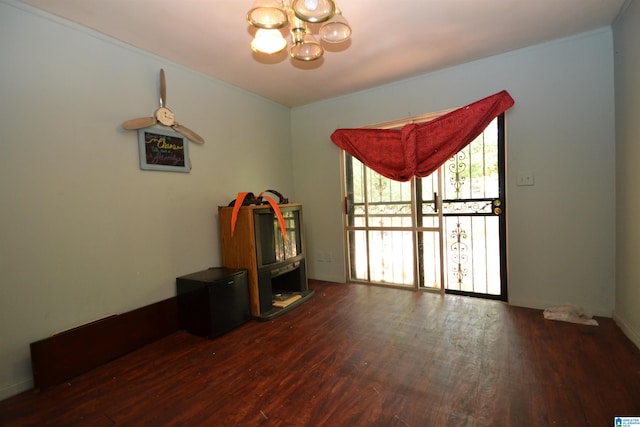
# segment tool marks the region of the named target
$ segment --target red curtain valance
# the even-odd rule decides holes
[[[511,107],[515,102],[505,90],[450,112],[424,124],[408,124],[399,130],[383,129],[337,129],[331,136],[332,141],[337,145],[369,167],[385,177],[399,181],[409,181],[413,176],[420,177],[428,176],[482,133],[492,120]]]

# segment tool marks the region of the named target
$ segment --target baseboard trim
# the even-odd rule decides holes
[[[32,379],[18,383],[9,385],[3,388],[0,388],[0,401],[29,390],[34,387],[34,383]]]
[[[619,313],[614,312],[613,319],[627,337],[640,349],[640,331],[635,330],[623,317],[618,314]]]
[[[319,275],[318,276],[314,275],[314,277],[309,276],[307,280],[315,280],[325,282],[342,283],[346,283],[346,280],[344,276],[328,275],[327,276]]]
[[[126,313],[110,316],[54,335],[45,339],[30,344],[34,386],[43,389],[58,384],[153,342],[179,330],[177,298],[173,297]]]

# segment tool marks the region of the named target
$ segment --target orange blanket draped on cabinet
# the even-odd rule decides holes
[[[429,175],[483,132],[490,122],[512,106],[515,102],[505,90],[443,115],[431,121],[421,124],[409,124],[398,130],[384,129],[337,129],[331,136],[331,140],[337,145],[369,167],[385,177],[398,181],[409,181],[413,176],[424,177]]]

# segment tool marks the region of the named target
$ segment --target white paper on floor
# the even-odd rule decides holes
[[[582,308],[568,304],[560,306],[545,309],[543,313],[545,319],[563,321],[581,324],[599,326],[598,322],[591,317],[593,316],[582,309]]]

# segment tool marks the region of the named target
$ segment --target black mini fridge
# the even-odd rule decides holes
[[[213,338],[221,335],[241,325],[251,319],[247,275],[246,270],[213,267],[206,270],[179,277],[176,281],[180,328],[196,335],[208,338]]]

